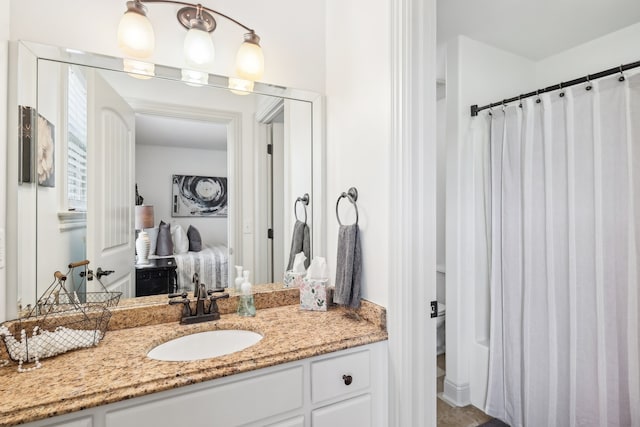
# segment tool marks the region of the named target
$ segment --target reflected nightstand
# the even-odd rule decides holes
[[[177,280],[176,263],[174,258],[162,258],[158,259],[149,259],[150,264],[141,266],[136,264],[136,297],[172,293],[176,292],[178,287]]]

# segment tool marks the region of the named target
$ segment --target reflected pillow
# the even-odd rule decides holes
[[[187,232],[187,236],[189,241],[189,251],[198,252],[202,250],[202,241],[201,236],[198,230],[194,226],[190,225]]]
[[[145,229],[148,235],[150,242],[150,255],[155,255],[156,253],[156,249],[158,233],[159,229],[157,227],[155,228]]]
[[[156,249],[155,253],[159,256],[167,256],[173,254],[173,244],[170,224],[161,221],[159,225],[157,240],[156,245]]]
[[[173,240],[173,250],[175,254],[181,254],[185,253],[189,251],[189,240],[185,231],[180,224],[174,224],[171,229],[171,233]]]

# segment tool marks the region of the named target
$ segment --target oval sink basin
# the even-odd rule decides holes
[[[259,342],[264,337],[256,332],[241,330],[218,330],[196,333],[177,338],[157,346],[147,353],[148,357],[156,360],[167,361],[189,361],[212,358],[221,356],[236,352],[247,348]]]

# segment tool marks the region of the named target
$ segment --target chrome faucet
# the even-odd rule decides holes
[[[229,298],[229,293],[224,293],[224,288],[211,289],[207,290],[205,284],[199,282],[199,277],[195,273],[193,277],[194,289],[194,299],[196,303],[195,312],[191,309],[191,302],[188,298],[187,292],[177,293],[167,295],[170,299],[169,304],[184,304],[183,312],[180,324],[191,324],[220,319],[219,309],[217,303],[217,299]],[[205,300],[209,297],[209,304],[206,308]],[[179,301],[175,298],[181,298]]]

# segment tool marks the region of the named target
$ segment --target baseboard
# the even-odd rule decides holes
[[[459,385],[455,384],[445,377],[444,384],[444,390],[441,396],[439,396],[442,400],[451,405],[461,407],[469,405],[471,403],[470,398],[470,388],[469,384]]]

